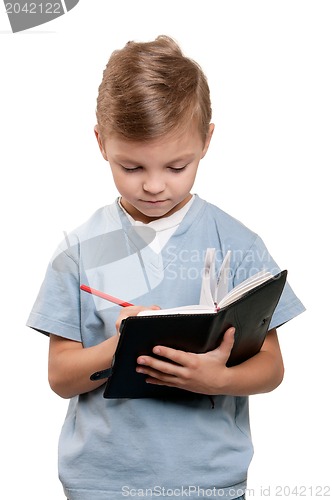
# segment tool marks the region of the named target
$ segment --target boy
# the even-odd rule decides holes
[[[275,274],[279,269],[259,237],[227,214],[191,193],[199,162],[206,155],[213,132],[208,84],[200,67],[193,61],[185,57],[173,39],[161,36],[151,43],[128,43],[123,49],[113,53],[104,72],[98,95],[96,136],[102,155],[109,163],[120,197],[114,204],[101,208],[84,224],[67,236],[52,259],[40,292],[28,321],[29,326],[50,336],[49,379],[52,389],[62,397],[71,399],[59,442],[59,473],[67,498],[73,500],[106,500],[128,496],[180,496],[242,498],[245,492],[247,471],[252,455],[248,410],[248,395],[270,391],[279,385],[283,377],[283,364],[276,331],[277,327],[303,311],[303,306],[287,284],[272,320],[269,332],[260,353],[241,365],[227,369],[226,364],[233,345],[234,328],[229,328],[219,348],[205,354],[187,353],[157,345],[154,351],[172,362],[162,361],[149,356],[140,356],[137,361],[137,371],[145,374],[147,383],[162,384],[187,389],[193,396],[185,400],[159,399],[137,399],[107,400],[102,397],[104,381],[90,381],[90,374],[110,367],[117,344],[121,319],[147,308],[164,308],[198,303],[205,251],[209,247],[216,247],[219,266],[228,248],[232,250],[232,286],[265,267]],[[81,282],[139,305],[122,308],[79,291]],[[213,396],[214,405],[212,409],[209,396]]]

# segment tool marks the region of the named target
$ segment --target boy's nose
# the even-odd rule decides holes
[[[154,176],[146,179],[143,184],[143,190],[152,194],[157,194],[165,190],[165,184],[163,179],[162,176]]]

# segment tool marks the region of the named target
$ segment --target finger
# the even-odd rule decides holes
[[[174,376],[178,375],[182,367],[176,364],[158,359],[151,356],[141,356],[137,359],[138,367],[141,369],[140,372],[152,375],[152,370],[160,373],[169,375]]]
[[[225,333],[222,341],[218,349],[223,352],[224,355],[228,357],[226,359],[230,358],[229,357],[234,344],[235,334],[235,329],[236,328],[232,327],[228,329],[227,329]]]
[[[129,306],[122,308],[116,321],[116,328],[118,332],[120,328],[120,326],[123,320],[130,316],[135,316],[140,312],[146,310],[156,310],[160,309],[160,307],[156,305],[146,306],[142,306],[132,305],[134,306]]]
[[[178,387],[178,386],[174,381],[178,380],[175,377],[171,379],[170,378],[166,379],[160,379],[152,377],[147,377],[145,381],[147,383],[155,385],[161,385],[171,387]]]
[[[179,379],[175,373],[172,373],[174,370],[175,365],[171,366],[169,370],[167,366],[171,363],[163,363],[164,365],[163,370],[166,370],[167,373],[157,370],[145,365],[138,365],[136,369],[137,372],[142,374],[146,376],[145,381],[147,383],[158,385],[177,386],[180,379]]]
[[[166,358],[175,363],[182,366],[187,366],[189,361],[190,361],[190,353],[181,350],[168,347],[164,346],[155,346],[153,349],[153,353],[164,358]]]
[[[174,382],[177,378],[175,375],[169,374],[164,373],[146,366],[143,366],[145,367],[139,365],[136,369],[137,372],[146,376],[146,382],[149,382],[154,380],[158,381],[163,384]]]

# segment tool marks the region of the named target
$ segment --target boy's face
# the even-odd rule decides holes
[[[134,142],[126,140],[118,136],[113,136],[103,141],[96,125],[95,132],[102,155],[110,164],[115,184],[121,196],[121,204],[134,219],[146,223],[172,214],[184,206],[191,197],[190,191],[193,186],[199,163],[206,153],[208,148],[214,127],[211,123],[209,134],[204,145],[197,129],[191,128],[176,137],[171,136],[149,142]]]

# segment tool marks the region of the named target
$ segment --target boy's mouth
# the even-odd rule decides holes
[[[161,204],[167,201],[168,200],[140,200],[144,203],[146,203],[154,205]]]

